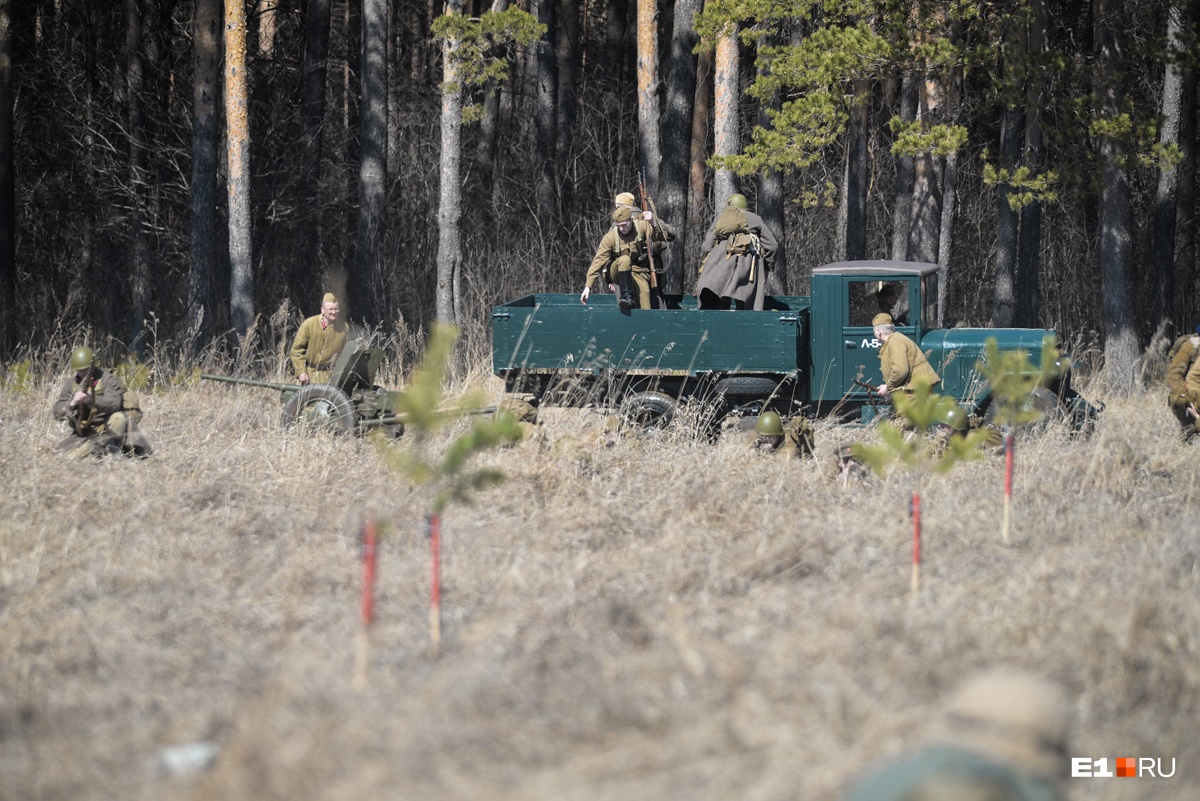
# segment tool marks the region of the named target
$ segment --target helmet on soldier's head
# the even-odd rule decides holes
[[[743,210],[747,209],[748,205],[745,196],[739,193],[735,193],[730,196],[727,203],[728,206],[732,206]]]
[[[940,417],[939,422],[951,427],[958,432],[965,432],[968,428],[968,418],[966,413],[962,408],[957,405],[953,405],[946,408]]]
[[[81,346],[74,349],[71,355],[70,364],[73,371],[80,371],[95,366],[95,358],[94,351],[89,347],[85,346]]]
[[[783,427],[781,417],[777,412],[769,411],[762,413],[759,417],[754,429],[757,434],[761,436],[777,436],[783,434]]]

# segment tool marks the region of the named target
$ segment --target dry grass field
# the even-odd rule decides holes
[[[901,473],[844,487],[826,475],[831,448],[864,432],[819,426],[817,461],[785,461],[753,453],[732,437],[708,445],[684,429],[603,448],[595,442],[603,417],[589,410],[548,410],[542,416],[551,446],[525,444],[476,459],[506,472],[507,482],[447,511],[443,523],[443,649],[435,659],[428,651],[429,554],[421,523],[428,497],[386,467],[373,443],[281,430],[273,392],[210,384],[147,396],[144,429],[157,451],[151,459],[68,462],[50,451],[64,433],[48,412],[60,375],[41,375],[24,391],[0,390],[0,801],[176,799],[689,799],[833,799],[870,764],[915,744],[945,695],[977,669],[1004,663],[1037,670],[1070,690],[1077,712],[1071,755],[1175,757],[1174,779],[1067,780],[1071,799],[1200,799],[1200,448],[1180,444],[1161,389],[1113,400],[1091,439],[1072,439],[1059,429],[1019,443],[1013,538],[1000,541],[1004,459],[994,456],[925,481],[923,502],[925,561],[920,597],[909,597],[909,479]],[[368,691],[352,683],[360,594],[359,531],[366,517],[385,523]],[[203,741],[220,749],[211,770],[181,777],[155,767],[162,748]],[[491,378],[475,378],[495,400],[502,390]]]

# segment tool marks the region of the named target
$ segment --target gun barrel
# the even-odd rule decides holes
[[[203,373],[199,374],[201,379],[272,389],[281,392],[293,392],[298,390],[301,385],[295,384],[265,381]]]

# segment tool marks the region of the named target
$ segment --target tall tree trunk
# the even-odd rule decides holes
[[[709,136],[712,101],[714,97],[713,80],[713,52],[710,48],[699,55],[697,63],[697,78],[689,150],[689,177],[686,249],[684,253],[685,267],[683,271],[684,289],[690,291],[697,278],[700,248],[707,223],[705,212],[707,206],[706,183],[708,168],[705,162],[709,151]]]
[[[996,327],[1011,327],[1014,321],[1015,305],[1016,256],[1019,232],[1019,212],[1012,208],[1009,199],[1012,192],[1010,183],[1006,179],[998,188],[998,220],[992,324]],[[1006,107],[1001,111],[1001,128],[1000,159],[1003,169],[1010,175],[1015,173],[1019,165],[1021,140],[1024,114],[1023,109]]]
[[[674,247],[664,250],[666,273],[666,291],[673,293],[682,291],[684,280],[682,269],[688,244],[688,162],[680,156],[689,152],[690,136],[693,126],[693,108],[697,82],[697,59],[694,51],[698,38],[694,31],[694,20],[703,0],[678,0],[675,6],[668,73],[666,101],[661,132],[662,150],[673,155],[663,162],[659,175],[658,206],[664,218],[676,226],[680,235]]]
[[[897,156],[896,161],[896,174],[894,191],[895,205],[893,210],[892,259],[903,261],[908,259],[909,230],[912,218],[912,195],[914,183],[914,159],[910,156]],[[910,123],[916,119],[919,97],[919,90],[915,76],[909,71],[902,76],[900,91],[900,117],[903,122]]]
[[[552,238],[557,231],[559,210],[555,171],[557,78],[553,44],[557,37],[555,7],[555,0],[535,0],[537,7],[537,20],[546,26],[546,35],[537,43],[536,138],[537,157],[540,169],[537,179],[536,194],[538,209],[538,222],[542,225],[543,237]]]
[[[1039,302],[1039,278],[1042,208],[1041,201],[1036,198],[1021,208],[1017,257],[1014,324],[1020,327],[1040,327]],[[1036,73],[1027,79],[1024,130],[1024,149],[1022,164],[1034,175],[1041,173],[1043,156],[1043,134],[1041,122],[1042,96],[1042,82]],[[1035,64],[1040,63],[1042,52],[1045,48],[1046,10],[1042,0],[1032,0],[1027,42],[1027,50]]]
[[[193,346],[198,348],[214,327],[211,302],[218,258],[217,227],[217,195],[218,139],[217,100],[221,87],[221,0],[196,0],[193,21],[193,108],[191,206],[192,214],[191,269],[189,279],[188,326],[198,337]]]
[[[1194,284],[1196,249],[1195,224],[1197,109],[1197,72],[1193,60],[1189,58],[1182,74],[1182,81],[1179,144],[1183,157],[1177,168],[1178,173],[1175,264],[1176,268],[1176,291],[1173,298],[1174,304],[1170,310],[1178,324],[1184,331],[1198,323]],[[1196,0],[1186,0],[1191,21],[1198,18]],[[1195,43],[1195,34],[1191,32],[1189,42]]]
[[[914,157],[913,197],[907,250],[909,260],[928,263],[936,263],[941,219],[941,201],[940,168],[931,152],[923,151]],[[940,82],[927,73],[919,85],[918,123],[923,131],[928,130],[938,115],[943,89]]]
[[[757,197],[756,212],[775,236],[779,245],[775,255],[773,268],[768,275],[767,291],[771,294],[784,294],[787,286],[786,230],[783,203],[783,184],[781,172],[774,170],[761,170],[757,177]],[[769,130],[774,126],[769,112],[780,110],[780,94],[776,90],[768,97],[759,100],[757,115],[758,127]],[[775,37],[759,39],[759,48],[776,44]],[[760,77],[765,71],[760,61],[758,69]]]
[[[12,0],[0,0],[0,358],[8,358],[17,346],[18,332],[16,322],[19,318],[19,309],[16,299],[14,158],[13,71]]]
[[[360,123],[359,216],[358,220],[356,268],[351,291],[351,315],[361,321],[381,322],[391,310],[384,307],[386,293],[383,271],[383,251],[387,227],[386,204],[387,168],[386,158],[387,136],[387,17],[386,0],[364,0],[362,14],[362,37]]]
[[[837,251],[845,260],[862,260],[867,258],[866,233],[866,207],[869,171],[868,154],[868,136],[870,89],[870,81],[863,79],[858,79],[853,82],[854,105],[850,110],[847,129],[847,152],[839,212],[838,242]]]
[[[736,26],[730,22],[716,44],[714,84],[714,154],[718,156],[736,155],[740,150],[739,113],[740,88],[739,83],[739,44]],[[717,168],[714,177],[714,202],[718,208],[724,206],[730,196],[738,191],[737,181],[733,171],[727,168]]]
[[[148,176],[146,162],[146,133],[142,103],[144,76],[142,57],[142,10],[140,0],[125,0],[126,36],[125,40],[129,159],[129,181],[131,189],[129,229],[130,233],[130,246],[127,253],[132,311],[130,342],[139,354],[145,346],[142,341],[143,327],[146,316],[148,287],[147,264],[147,246],[143,215],[143,202],[154,189]]]
[[[1175,233],[1179,172],[1176,164],[1159,170],[1155,204],[1152,251],[1153,294],[1151,306],[1151,323],[1155,325],[1171,313],[1170,306],[1175,293]],[[1182,69],[1179,59],[1186,46],[1184,38],[1184,18],[1186,4],[1177,5],[1173,3],[1167,6],[1168,20],[1167,32],[1168,48],[1160,108],[1161,127],[1159,134],[1159,144],[1166,147],[1178,145],[1183,86]]]
[[[263,60],[273,60],[274,52],[276,28],[276,22],[279,0],[256,0],[255,6],[258,23],[258,57]]]
[[[479,137],[476,144],[474,171],[479,177],[480,190],[479,197],[483,202],[481,208],[489,220],[493,215],[493,192],[495,163],[497,156],[499,142],[500,100],[501,86],[490,83],[484,89]],[[492,12],[499,13],[507,9],[509,4],[508,0],[493,0]]]
[[[958,153],[956,149],[947,154],[943,165],[941,222],[938,243],[937,263],[941,269],[938,286],[937,309],[937,318],[934,324],[940,327],[947,325],[950,289],[953,269],[952,236],[957,207],[957,171]],[[949,74],[947,84],[947,94],[945,102],[947,120],[955,123],[960,122],[963,92],[963,72],[961,67],[954,67]],[[956,40],[961,41],[961,31],[956,28],[953,34]]]
[[[314,265],[326,264],[322,253],[323,216],[319,211],[321,207],[321,175],[326,107],[326,87],[331,21],[330,0],[307,0],[301,67],[301,83],[300,132],[302,173],[300,177],[302,230],[306,241],[304,251],[310,259],[292,259],[289,264],[288,287],[292,304],[297,309],[311,308],[318,300],[318,277]]]
[[[1108,387],[1113,393],[1125,394],[1133,388],[1139,348],[1132,312],[1127,277],[1131,249],[1131,222],[1129,181],[1121,161],[1124,154],[1122,144],[1111,136],[1101,136],[1098,143],[1101,172],[1100,217],[1100,271],[1105,341],[1105,371]],[[1118,31],[1122,30],[1123,0],[1093,0],[1094,39],[1097,61],[1095,93],[1101,104],[1100,115],[1111,120],[1123,111],[1122,72],[1124,62]]]
[[[247,98],[246,55],[246,20],[244,3],[240,0],[225,0],[225,103],[228,176],[227,188],[229,216],[228,222],[231,275],[230,285],[231,323],[236,333],[243,338],[253,323],[255,314],[251,243],[249,118]]]
[[[639,149],[639,165],[644,172],[647,183],[647,190],[653,194],[657,191],[658,176],[661,159],[659,126],[658,75],[658,30],[656,16],[656,0],[638,0],[637,11],[637,78]]]
[[[561,208],[570,210],[572,203],[572,190],[574,182],[569,174],[577,113],[581,60],[579,6],[578,0],[565,0],[559,6],[557,17],[556,53],[557,89],[555,155]]]
[[[459,273],[462,268],[462,256],[460,231],[461,207],[460,157],[462,113],[462,91],[458,84],[457,52],[459,45],[458,39],[448,38],[443,45],[443,80],[441,122],[440,190],[438,219],[439,232],[437,263],[436,313],[439,320],[448,323],[457,322],[455,288],[460,286]],[[461,15],[463,6],[462,0],[447,0],[446,15]]]

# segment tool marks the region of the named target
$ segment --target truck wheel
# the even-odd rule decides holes
[[[718,396],[723,396],[736,404],[751,400],[764,400],[776,392],[779,382],[774,379],[757,376],[733,376],[719,380],[715,386],[715,391]]]
[[[624,400],[621,406],[621,414],[626,424],[639,431],[646,431],[666,427],[673,420],[677,407],[676,401],[664,393],[652,391],[645,391],[630,396]]]
[[[354,407],[346,393],[334,386],[327,384],[308,384],[299,388],[284,407],[281,417],[281,423],[284,428],[300,425],[330,430],[337,434],[348,434],[352,432],[356,423]]]
[[[1040,430],[1048,423],[1061,421],[1064,417],[1064,412],[1056,394],[1044,387],[1038,386],[1033,389],[1022,405],[1022,409],[1026,411],[1036,411],[1041,413],[1041,419],[1023,425],[1018,428],[1029,430]],[[1000,411],[999,406],[995,399],[990,399],[984,414],[984,421],[989,424],[995,424]]]

